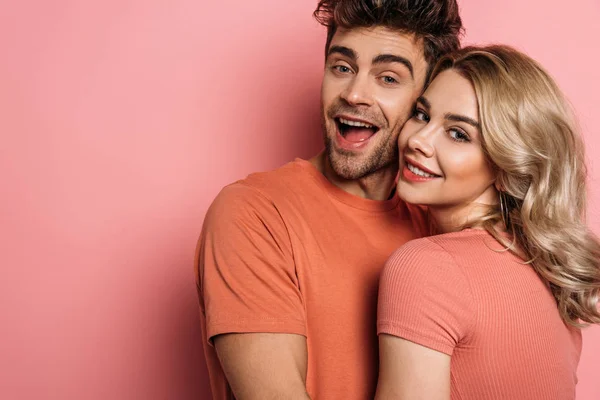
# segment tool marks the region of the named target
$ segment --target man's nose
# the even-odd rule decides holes
[[[372,84],[367,74],[356,74],[342,93],[341,96],[347,103],[354,106],[363,105],[369,106],[373,104]]]

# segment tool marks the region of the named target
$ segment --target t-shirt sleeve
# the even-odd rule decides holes
[[[472,331],[475,320],[474,301],[466,278],[450,254],[441,247],[428,239],[422,239],[410,242],[395,252],[386,263],[380,279],[377,329],[379,334],[383,333],[393,335],[446,354],[451,355],[455,347],[467,339]]]
[[[304,307],[297,276],[288,232],[275,204],[257,190],[241,183],[236,183],[223,189],[207,212],[198,245],[197,262],[197,281],[202,311],[204,315],[209,343],[215,335],[229,333],[285,333],[306,334]]]

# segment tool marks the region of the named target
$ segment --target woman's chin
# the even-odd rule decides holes
[[[410,186],[402,184],[400,181],[397,186],[397,193],[399,198],[403,201],[410,204],[423,205],[427,205],[431,203],[431,195],[425,190],[420,190]]]

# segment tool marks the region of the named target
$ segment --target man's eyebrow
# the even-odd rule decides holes
[[[417,100],[417,102],[421,103],[427,110],[430,110],[431,108],[431,104],[424,96],[420,96]]]
[[[357,55],[355,51],[349,48],[344,46],[334,45],[335,46],[331,46],[327,54],[327,56],[329,56],[336,53],[347,57],[353,60],[357,60]]]
[[[480,130],[480,124],[476,121],[466,116],[455,114],[448,113],[446,114],[445,115],[445,119],[453,121],[462,122],[466,123]]]
[[[414,75],[413,66],[411,62],[407,58],[400,56],[392,54],[380,54],[373,58],[372,64],[391,63],[399,63],[404,65],[408,69],[410,73],[412,78],[414,79]]]

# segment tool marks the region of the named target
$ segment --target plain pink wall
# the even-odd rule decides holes
[[[0,148],[0,266],[0,399],[123,399],[203,399],[209,397],[202,352],[192,265],[194,247],[207,206],[222,186],[255,170],[271,169],[296,156],[308,157],[320,148],[318,110],[324,31],[310,17],[317,0],[288,1],[274,0],[175,0],[47,1],[22,0],[2,3],[0,15],[0,130],[3,139]],[[501,41],[517,45],[542,61],[560,82],[578,110],[588,143],[590,161],[600,156],[600,114],[596,111],[600,82],[598,50],[600,10],[593,0],[566,3],[561,0],[462,0],[463,15],[468,31],[468,41]],[[599,399],[600,329],[587,330],[580,372],[580,400]],[[600,232],[600,169],[592,168],[591,224]]]

